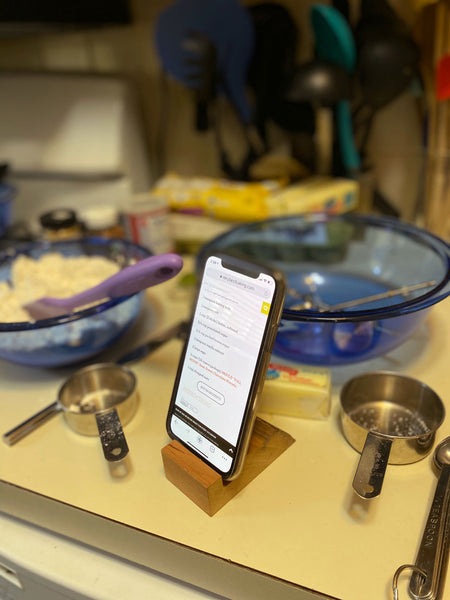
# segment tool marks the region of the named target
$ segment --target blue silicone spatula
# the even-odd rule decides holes
[[[179,254],[167,253],[149,257],[125,268],[93,287],[70,297],[61,298],[43,297],[27,304],[23,307],[30,315],[32,319],[37,320],[51,318],[70,313],[78,308],[106,298],[115,298],[130,295],[164,282],[174,277],[182,269],[183,261]]]

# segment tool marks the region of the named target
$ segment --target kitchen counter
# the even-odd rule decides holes
[[[414,561],[437,478],[432,469],[432,454],[412,465],[389,465],[380,498],[363,502],[352,492],[352,481],[359,456],[344,439],[339,426],[339,389],[354,374],[380,369],[398,371],[421,379],[440,395],[450,415],[450,386],[448,375],[450,360],[450,298],[432,308],[425,323],[404,345],[382,358],[332,370],[333,392],[331,416],[323,422],[270,415],[260,415],[297,441],[213,517],[209,517],[164,477],[160,449],[170,441],[165,431],[165,419],[182,342],[173,340],[142,361],[130,365],[139,380],[140,404],[137,414],[125,428],[130,454],[130,473],[124,478],[111,478],[97,438],[82,437],[70,430],[59,415],[13,447],[0,443],[0,555],[15,543],[2,533],[14,530],[11,518],[21,520],[20,529],[37,526],[80,543],[86,548],[109,553],[132,563],[134,568],[150,569],[228,598],[249,600],[338,598],[344,600],[378,600],[391,597],[392,576],[400,565]],[[53,401],[61,384],[74,369],[32,369],[0,362],[2,393],[0,397],[1,426],[4,432]],[[110,359],[137,341],[188,315],[191,300],[178,288],[177,279],[147,291],[147,304],[140,322],[110,353],[98,359]],[[450,416],[437,432],[437,442],[450,434]],[[400,578],[400,597],[406,598],[409,572]],[[450,582],[443,597],[450,600]]]

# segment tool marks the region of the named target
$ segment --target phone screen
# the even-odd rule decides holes
[[[241,272],[232,268],[219,257],[211,255],[206,262],[190,333],[181,362],[168,419],[168,430],[223,474],[231,473],[243,426],[255,386],[255,372],[264,352],[263,342],[268,336],[275,337],[278,320],[274,324],[275,330],[270,330],[272,305],[278,282],[270,273],[257,271],[253,273]]]

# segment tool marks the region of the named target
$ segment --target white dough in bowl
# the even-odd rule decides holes
[[[83,291],[98,284],[120,270],[119,265],[113,261],[101,256],[81,256],[67,257],[53,251],[36,259],[20,254],[11,265],[10,282],[0,282],[0,321],[5,323],[31,321],[29,316],[22,306],[39,298],[47,296],[54,297],[68,297]]]

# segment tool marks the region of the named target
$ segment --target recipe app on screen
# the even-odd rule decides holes
[[[275,281],[268,273],[261,273],[256,278],[225,268],[220,258],[212,257],[207,260],[187,347],[170,425],[173,433],[195,449],[223,472],[227,472],[232,462],[255,370],[275,288]]]

